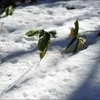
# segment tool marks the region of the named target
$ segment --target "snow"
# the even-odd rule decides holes
[[[4,22],[3,31],[0,35],[0,99],[41,99],[62,99],[71,100],[75,99],[84,100],[89,100],[94,99],[92,100],[100,99],[100,42],[100,36],[96,37],[99,32],[85,32],[88,31],[95,30],[100,30],[100,0],[95,1],[87,0],[88,1],[83,0],[77,1],[59,1],[58,2],[34,3],[32,5],[26,4],[28,5],[21,5],[15,8],[13,15],[5,17],[1,16],[0,23]],[[48,31],[53,29],[57,31],[56,38],[52,39],[50,45],[46,54],[40,62],[37,47],[38,39],[38,35],[31,38],[24,38],[25,33],[32,29],[44,29]],[[78,17],[79,23],[79,34],[87,36],[87,48],[83,50],[79,50],[77,53],[73,54],[73,46],[69,48],[69,51],[65,54],[61,54],[62,50],[64,50],[71,38],[69,37],[70,29],[74,26],[74,22]],[[65,7],[74,7],[77,9],[69,10]]]

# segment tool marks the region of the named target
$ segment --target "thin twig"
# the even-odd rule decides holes
[[[100,30],[87,30],[89,31],[84,31],[87,32],[100,32]]]

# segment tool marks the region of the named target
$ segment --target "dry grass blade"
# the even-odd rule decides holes
[[[2,27],[4,23],[3,21],[1,24],[0,35],[2,32]]]
[[[73,35],[75,29],[73,27],[70,32],[70,36],[74,36]]]

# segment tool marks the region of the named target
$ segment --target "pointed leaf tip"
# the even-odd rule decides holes
[[[37,34],[40,34],[38,33],[42,30],[31,30],[27,32],[24,34],[28,37],[31,37]]]
[[[78,36],[78,32],[79,28],[78,19],[77,19],[74,24],[75,26],[76,27],[71,29],[70,36],[77,37]]]

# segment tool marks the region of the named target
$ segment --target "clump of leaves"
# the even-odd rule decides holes
[[[74,24],[75,26],[75,28],[72,28],[70,32],[70,36],[72,36],[73,37],[69,44],[67,46],[65,50],[61,52],[62,54],[66,52],[67,50],[71,45],[71,44],[77,40],[75,47],[73,52],[74,52],[75,54],[76,50],[77,52],[81,45],[82,46],[84,50],[86,47],[85,45],[86,41],[86,36],[79,36],[78,34],[79,26],[78,19],[77,19]]]
[[[48,32],[43,29],[39,29],[41,30],[31,30],[25,33],[25,36],[30,37],[34,36],[35,35],[39,34],[38,46],[38,50],[40,58],[41,60],[43,58],[46,53],[51,41],[51,38],[55,38],[56,37],[55,34],[56,36],[56,31],[54,30]]]
[[[12,5],[11,5],[7,7],[0,13],[1,16],[4,12],[5,14],[5,16],[12,15],[14,11],[14,9]]]
[[[14,10],[13,6],[10,5],[10,6],[5,9],[6,15],[6,16],[11,15],[12,15]]]

